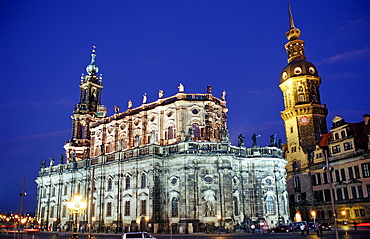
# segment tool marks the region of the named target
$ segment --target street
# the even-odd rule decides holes
[[[153,234],[159,239],[224,239],[233,239],[246,238],[250,239],[273,238],[293,238],[316,239],[320,238],[331,239],[335,239],[335,231],[324,231],[323,236],[318,236],[311,230],[309,235],[303,235],[299,232],[282,233],[260,234],[235,233],[209,234],[202,233],[186,234],[175,234],[171,236],[170,234]],[[365,239],[369,238],[370,229],[360,229],[356,231],[354,230],[339,230],[339,239]],[[42,232],[38,232],[35,236],[29,235],[23,235],[22,239],[67,239],[71,237],[72,233]],[[119,234],[103,234],[93,234],[91,239],[121,239]],[[0,238],[4,238],[12,239],[17,238],[17,235],[0,233]],[[84,234],[79,234],[79,238],[82,239],[88,238],[88,233],[82,233]]]

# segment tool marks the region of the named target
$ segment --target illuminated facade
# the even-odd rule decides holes
[[[178,93],[169,97],[163,97],[163,91],[159,91],[158,100],[148,103],[144,94],[142,105],[132,109],[132,101],[128,102],[127,110],[120,112],[117,106],[112,116],[107,116],[106,109],[101,103],[102,78],[97,76],[98,68],[95,63],[95,51],[93,51],[91,64],[87,68],[87,75],[81,77],[80,90],[80,102],[74,107],[72,138],[65,143],[66,161],[56,165],[51,161],[49,167],[43,163],[36,181],[38,185],[37,208],[36,215],[42,226],[70,230],[72,221],[67,209],[67,201],[79,193],[87,202],[86,212],[79,215],[79,223],[85,227],[91,222],[96,231],[120,231],[147,230],[155,232],[169,232],[172,224],[172,231],[181,233],[212,230],[221,225],[222,229],[248,228],[252,221],[266,221],[271,225],[288,222],[288,204],[285,177],[285,169],[286,161],[283,157],[283,151],[274,145],[270,147],[248,147],[231,145],[227,128],[225,91],[220,99],[212,95],[212,87],[208,85],[204,94],[190,94],[184,92],[184,86],[180,84]]]

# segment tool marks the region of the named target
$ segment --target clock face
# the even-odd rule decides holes
[[[302,116],[301,118],[300,116],[299,122],[303,125],[305,125],[309,123],[309,117],[307,116]]]

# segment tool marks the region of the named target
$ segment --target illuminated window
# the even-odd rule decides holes
[[[128,176],[126,176],[126,180],[125,181],[126,185],[126,189],[130,189],[130,177]]]
[[[125,204],[125,212],[124,216],[130,216],[130,201],[126,201]]]
[[[275,207],[273,197],[269,196],[266,199],[266,211],[268,215],[272,215],[275,214]]]
[[[173,197],[175,198],[172,198],[171,205],[171,216],[174,217],[178,217],[179,206],[178,203],[179,199],[177,197]]]

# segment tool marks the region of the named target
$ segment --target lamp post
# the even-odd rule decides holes
[[[84,213],[85,210],[87,205],[86,203],[87,202],[82,200],[82,196],[78,195],[75,195],[73,200],[67,202],[67,207],[70,211],[70,214],[75,217],[74,218],[73,233],[73,238],[77,239],[78,238],[78,234],[77,225],[78,214],[83,213]]]
[[[221,224],[222,216],[219,214],[215,216],[217,217],[219,223],[218,232],[219,235],[221,231]]]
[[[315,226],[316,224],[316,220],[315,222],[316,218],[316,211],[312,210],[311,213],[311,215],[314,221]]]

